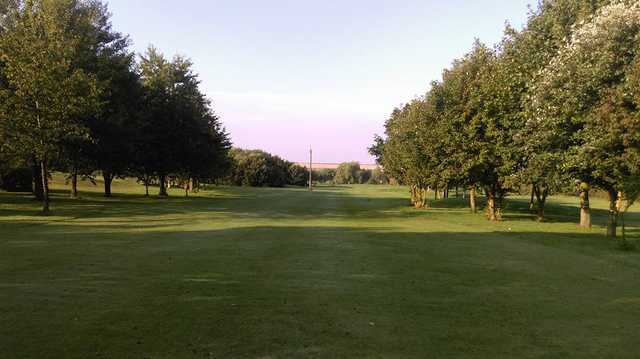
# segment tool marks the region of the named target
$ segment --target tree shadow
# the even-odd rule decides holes
[[[404,218],[429,218],[435,215],[457,215],[470,216],[467,199],[453,198],[429,202],[429,208],[422,210],[413,209],[409,204],[409,199],[394,189],[390,195],[370,197],[350,190],[349,186],[322,186],[311,193],[303,188],[298,189],[221,187],[188,197],[174,196],[164,199],[133,194],[115,194],[113,198],[105,198],[94,192],[81,192],[81,199],[70,199],[66,191],[53,191],[53,216],[69,220],[79,219],[104,221],[110,224],[121,223],[123,227],[129,225],[129,219],[134,218],[139,222],[151,225],[166,226],[177,225],[178,218],[172,221],[171,216],[183,216],[182,220],[192,215],[220,214],[231,220],[238,219],[297,219],[301,220],[322,219],[332,220],[345,219],[363,219],[384,222]],[[30,223],[44,223],[44,219],[32,222],[29,217],[40,217],[39,204],[27,194],[0,193],[0,223],[4,226],[20,225],[24,226]],[[506,222],[533,222],[537,217],[528,209],[528,201],[517,198],[507,198],[502,219]],[[546,213],[546,223],[578,223],[578,209],[562,203],[549,202]],[[629,235],[634,236],[640,224],[640,212],[630,212],[625,217]],[[594,226],[600,226],[606,223],[608,212],[602,209],[592,209]],[[478,197],[479,217],[483,216],[482,211],[485,201],[484,197]],[[28,217],[20,220],[10,218]]]

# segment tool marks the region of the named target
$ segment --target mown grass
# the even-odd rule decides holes
[[[468,211],[462,198],[434,202],[429,210],[420,211],[408,208],[405,188],[365,186],[323,187],[311,193],[301,189],[255,189],[218,187],[186,199],[178,189],[170,199],[143,198],[143,187],[121,180],[115,184],[116,198],[102,199],[98,189],[83,184],[81,200],[69,200],[60,183],[56,187],[52,216],[40,217],[37,204],[25,195],[0,193],[0,358],[501,358],[637,358],[640,339],[640,253],[618,251],[614,242],[604,237],[605,203],[595,200],[594,230],[586,232],[578,230],[576,200],[566,197],[554,199],[549,210],[550,222],[537,224],[527,212],[525,199],[510,198],[504,223],[492,224]],[[640,212],[631,212],[626,219],[633,242],[640,238]]]

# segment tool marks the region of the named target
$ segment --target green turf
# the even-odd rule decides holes
[[[640,349],[640,252],[622,252],[602,234],[606,211],[594,210],[596,227],[590,232],[579,232],[574,198],[560,198],[551,203],[549,223],[538,224],[525,212],[526,201],[509,200],[505,222],[491,225],[482,216],[469,214],[461,199],[432,203],[434,209],[419,211],[407,207],[406,190],[400,187],[323,187],[312,193],[297,189],[214,188],[186,200],[177,190],[170,199],[143,198],[143,189],[125,181],[115,184],[116,198],[104,200],[96,189],[84,186],[81,200],[67,200],[65,192],[55,192],[52,217],[39,217],[37,204],[28,197],[0,192],[0,358],[568,358],[638,358]],[[640,213],[628,214],[631,237],[640,237]],[[604,209],[605,202],[595,201],[596,206]]]

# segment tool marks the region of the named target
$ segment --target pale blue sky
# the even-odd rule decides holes
[[[442,1],[428,0],[349,0],[299,1],[271,0],[184,0],[177,2],[150,0],[108,0],[115,28],[131,36],[136,51],[143,52],[150,43],[170,57],[177,53],[191,58],[216,111],[231,134],[235,146],[264,149],[293,161],[306,160],[309,145],[313,145],[318,162],[339,162],[353,160],[369,163],[373,162],[366,150],[375,134],[383,132],[383,123],[393,108],[425,92],[432,80],[439,78],[443,68],[468,51],[476,37],[490,45],[500,40],[506,20],[519,28],[525,20],[531,0]]]

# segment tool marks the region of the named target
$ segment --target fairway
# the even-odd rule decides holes
[[[407,188],[384,186],[321,187],[312,193],[301,189],[261,189],[215,187],[186,199],[176,190],[169,199],[143,198],[143,188],[122,180],[114,184],[115,199],[101,198],[98,188],[82,185],[81,200],[70,200],[58,185],[50,217],[38,216],[39,205],[28,196],[0,193],[0,358],[499,358],[637,358],[640,339],[640,253],[616,250],[615,242],[604,237],[605,210],[595,210],[593,231],[578,231],[576,198],[554,198],[548,211],[550,222],[536,224],[526,210],[526,200],[509,199],[504,223],[491,224],[480,214],[470,214],[461,198],[434,202],[428,211],[409,208]],[[634,242],[640,234],[640,215],[634,207],[626,219]],[[602,209],[606,203],[594,200],[594,206]]]

